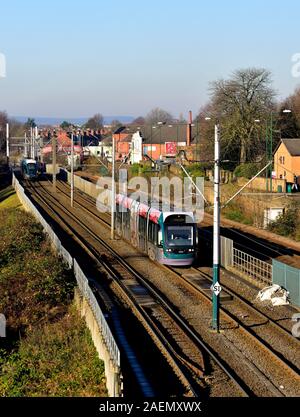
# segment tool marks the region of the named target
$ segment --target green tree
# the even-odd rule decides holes
[[[61,128],[65,130],[69,129],[72,125],[73,127],[72,123],[71,123],[67,121],[63,121],[60,125]]]
[[[30,127],[34,128],[36,127],[35,119],[33,118],[28,118],[26,123],[25,124],[25,128],[30,129],[28,128],[32,128]]]

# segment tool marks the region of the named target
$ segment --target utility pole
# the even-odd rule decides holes
[[[40,141],[39,139],[40,145],[40,162],[43,163],[43,136],[41,133],[40,137]]]
[[[56,135],[54,131],[52,138],[52,161],[53,179],[53,191],[56,192],[56,148],[57,146]]]
[[[9,165],[9,159],[10,155],[9,148],[9,123],[6,123],[6,153],[7,161],[7,165]]]
[[[27,134],[25,131],[24,138],[24,157],[26,158],[28,157],[27,142]]]
[[[71,207],[73,207],[74,197],[74,136],[72,131],[71,136]]]
[[[114,240],[114,230],[115,224],[114,226],[115,220],[115,215],[114,217],[115,207],[115,139],[113,134],[112,136],[112,177],[111,196],[111,239]]]
[[[213,274],[212,295],[212,302],[213,306],[212,317],[212,327],[213,331],[219,332],[219,294],[221,290],[220,283],[219,284],[220,276],[220,191],[219,183],[220,181],[220,129],[218,121],[215,127],[215,145],[214,178],[214,205],[213,228]]]
[[[31,125],[30,130],[30,158],[34,157],[32,156],[33,152],[33,129]]]
[[[271,116],[270,133],[270,150],[269,161],[271,161],[272,162],[270,166],[270,191],[272,194],[272,181],[273,165],[273,161],[272,163],[273,157],[273,112],[271,112]]]
[[[38,137],[38,128],[39,127],[35,126],[34,131],[34,159],[37,159],[38,153],[37,139]]]

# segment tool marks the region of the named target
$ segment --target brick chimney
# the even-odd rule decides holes
[[[192,111],[189,111],[189,114],[187,128],[187,146],[190,146],[191,145],[192,129]]]

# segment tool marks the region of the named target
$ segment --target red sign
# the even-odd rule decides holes
[[[166,151],[166,155],[170,155],[175,156],[177,153],[177,143],[175,142],[167,142],[165,143]]]

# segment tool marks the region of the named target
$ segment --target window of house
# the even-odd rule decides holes
[[[284,156],[280,156],[279,159],[279,163],[283,165],[285,164],[285,157]]]

